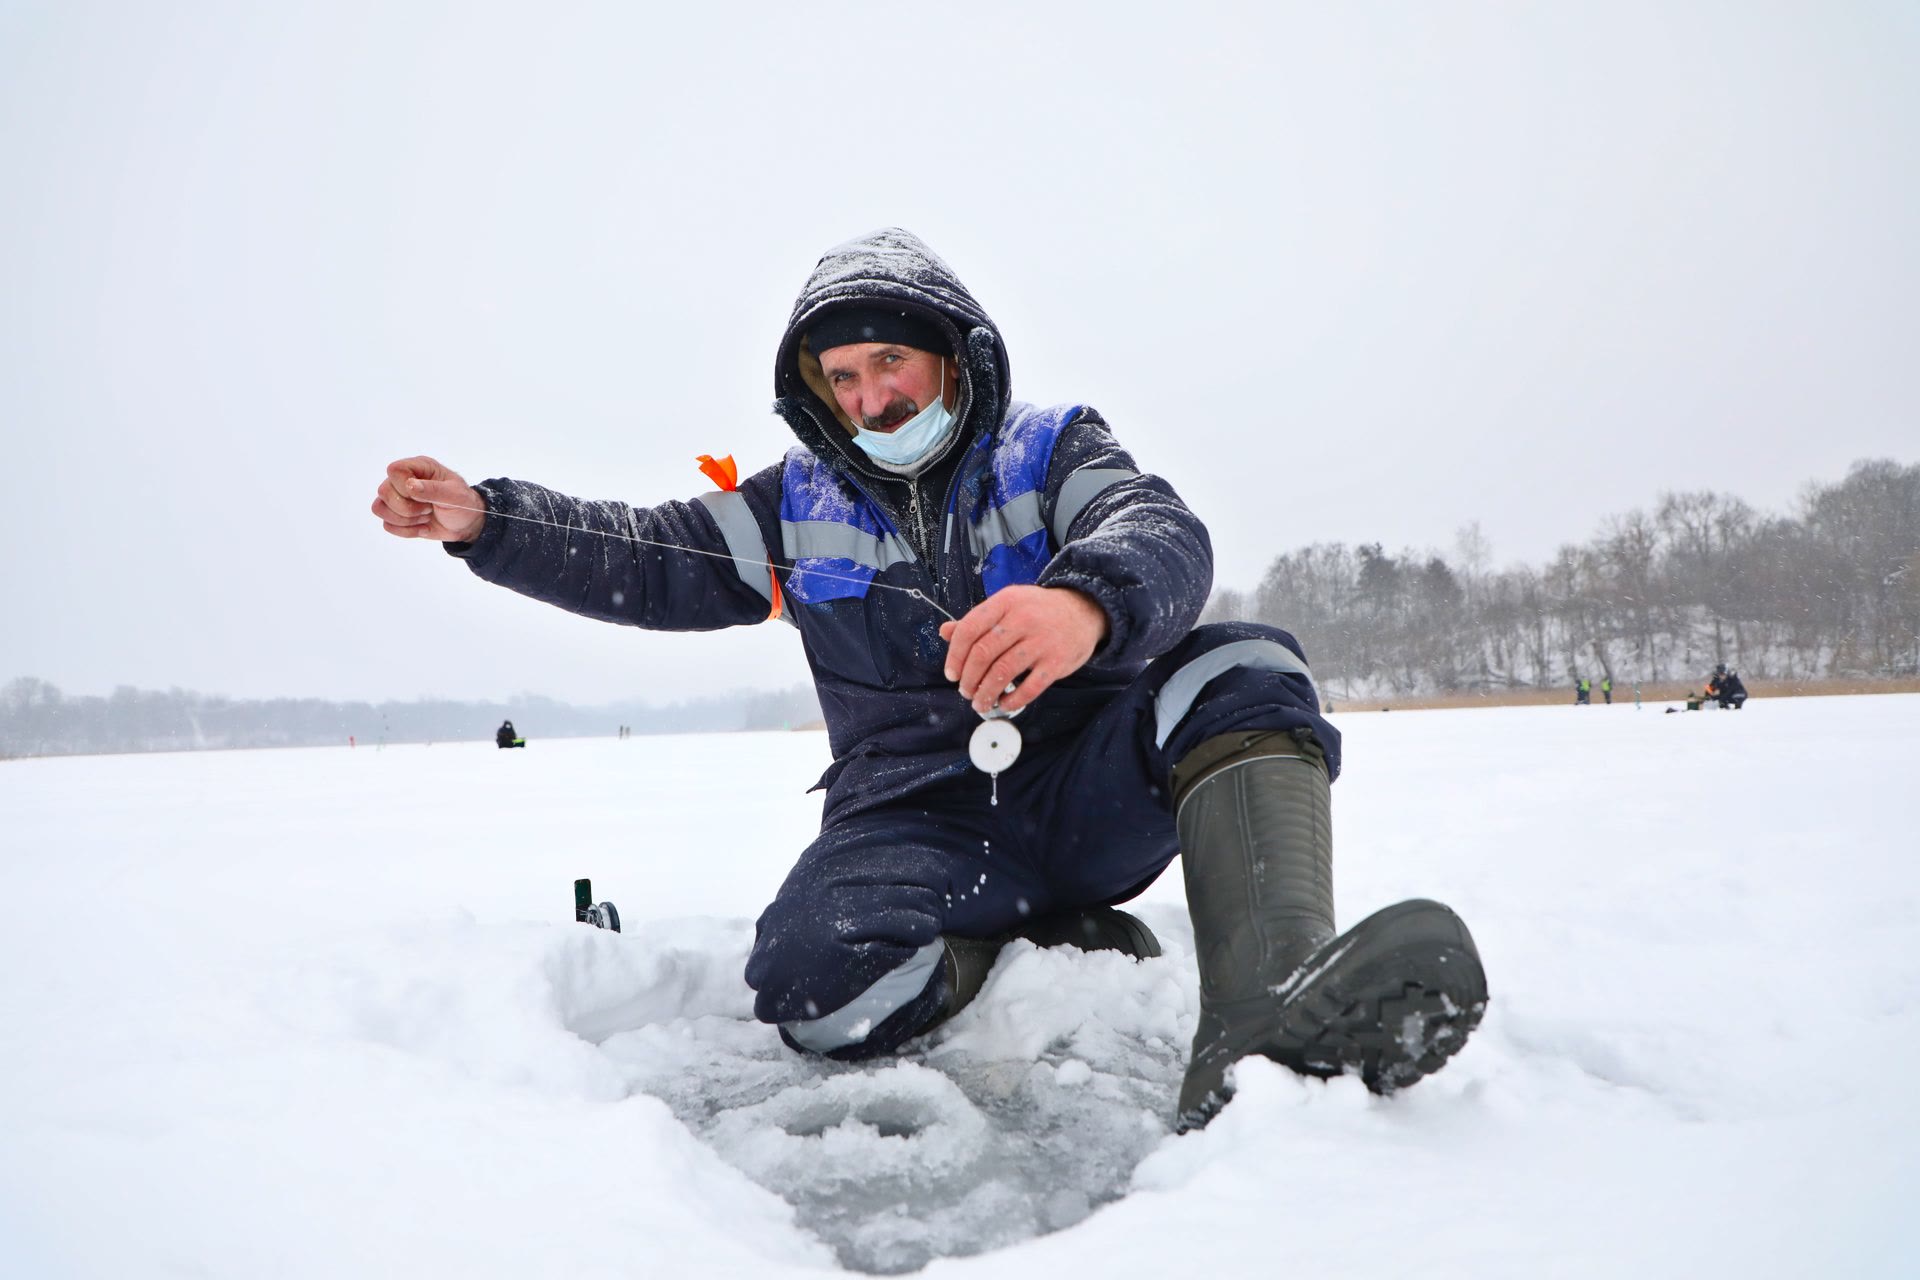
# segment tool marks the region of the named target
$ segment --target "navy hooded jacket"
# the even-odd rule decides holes
[[[1165,481],[1140,471],[1093,409],[1074,405],[1040,409],[1011,400],[1008,363],[997,327],[944,262],[910,233],[890,228],[836,247],[820,260],[797,300],[775,359],[776,410],[800,441],[784,458],[725,491],[647,508],[568,497],[527,482],[495,478],[477,486],[491,514],[477,540],[447,547],[487,580],[591,618],[654,629],[701,630],[767,621],[777,599],[782,622],[796,627],[811,668],[835,759],[825,776],[827,818],[883,803],[968,769],[967,741],[980,719],[943,674],[942,615],[915,590],[957,619],[995,590],[1017,583],[1074,588],[1095,599],[1106,615],[1109,634],[1088,664],[1044,693],[1017,722],[1029,752],[1063,740],[1193,627],[1210,590],[1213,558],[1205,528]],[[812,322],[831,308],[853,303],[892,306],[933,321],[951,338],[960,369],[959,429],[940,462],[910,480],[875,467],[856,446],[804,336]]]

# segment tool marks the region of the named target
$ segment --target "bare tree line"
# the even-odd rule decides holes
[[[1452,560],[1436,552],[1387,553],[1380,544],[1321,543],[1277,556],[1253,592],[1220,590],[1209,606],[1208,618],[1256,620],[1289,629],[1303,642],[1322,688],[1343,696],[1414,695],[1558,686],[1583,678],[1616,682],[1696,679],[1721,660],[1758,679],[1884,678],[1920,675],[1920,467],[1875,460],[1857,462],[1839,484],[1810,486],[1793,516],[1765,515],[1738,498],[1706,491],[1663,494],[1653,509],[1608,519],[1593,541],[1563,548],[1547,565],[1489,569],[1489,548],[1476,523],[1459,532]]]

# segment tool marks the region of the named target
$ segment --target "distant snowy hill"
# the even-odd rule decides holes
[[[422,699],[376,703],[291,698],[236,699],[181,690],[155,691],[121,687],[108,697],[67,695],[49,682],[25,676],[0,686],[0,757],[276,747],[491,741],[502,720],[512,719],[521,733],[535,738],[614,737],[620,727],[642,734],[799,728],[819,721],[818,700],[810,687],[740,692],[664,705],[628,701],[581,707],[530,694],[489,702]]]
[[[1737,713],[1563,707],[1341,716],[1348,771],[1336,787],[1336,880],[1342,924],[1406,895],[1449,900],[1476,929],[1494,994],[1485,1024],[1448,1070],[1391,1100],[1245,1063],[1239,1097],[1206,1132],[1173,1137],[1169,1117],[1197,1007],[1178,867],[1141,901],[1168,954],[1153,962],[1015,946],[963,1016],[892,1062],[854,1067],[799,1059],[751,1019],[740,971],[755,916],[818,821],[808,786],[828,754],[817,732],[548,741],[512,753],[469,744],[14,760],[0,773],[0,1274],[11,1276],[806,1276],[845,1268],[1001,1280],[1149,1276],[1909,1276],[1920,1272],[1920,1245],[1901,1223],[1920,1185],[1920,1102],[1905,1069],[1920,1057],[1920,883],[1912,790],[1920,696],[1759,700]],[[571,924],[571,879],[584,874],[623,910],[626,934]]]

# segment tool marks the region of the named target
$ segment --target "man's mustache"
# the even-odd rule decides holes
[[[917,414],[920,410],[912,401],[904,397],[898,397],[886,405],[879,414],[862,416],[861,424],[865,429],[873,431],[888,431]]]

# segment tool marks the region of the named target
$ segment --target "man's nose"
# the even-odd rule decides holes
[[[871,379],[864,383],[860,392],[860,410],[863,417],[868,419],[880,417],[896,397],[890,384],[880,379]]]

